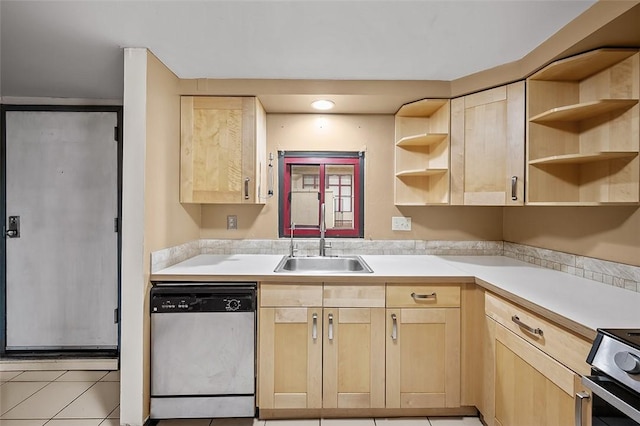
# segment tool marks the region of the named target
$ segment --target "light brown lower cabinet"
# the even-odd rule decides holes
[[[485,318],[488,332],[484,342],[485,369],[484,398],[479,407],[488,426],[574,426],[576,419],[576,394],[584,391],[579,375],[488,316]],[[592,426],[588,417],[585,413],[583,424],[587,426]],[[586,412],[591,411],[588,401],[582,409]]]
[[[261,283],[259,290],[258,331],[258,388],[257,397],[259,407],[270,409],[321,409],[322,403],[322,284],[297,284]]]
[[[260,286],[258,384],[258,406],[265,417],[275,416],[302,417],[325,413],[362,416],[381,415],[423,415],[427,412],[447,414],[473,414],[473,407],[461,407],[461,319],[460,286],[456,284],[384,283],[370,284],[358,283],[288,284],[263,282]]]
[[[436,408],[460,406],[460,310],[456,308],[387,308],[386,383],[386,407],[391,408]]]
[[[578,377],[575,373],[526,342],[499,324],[496,329],[495,390],[495,424],[503,426],[566,426],[575,424],[574,401],[576,381]]]
[[[259,345],[259,376],[258,399],[260,408],[279,409],[318,409],[322,407],[322,307],[261,307],[259,314],[260,322]]]
[[[385,408],[385,399],[384,308],[324,308],[323,374],[323,408]]]
[[[339,284],[324,286],[324,298],[322,285],[261,284],[261,305],[259,313],[259,359],[258,404],[261,409],[362,409],[385,408],[385,331],[384,285],[365,286]],[[322,303],[326,306],[294,306]],[[271,306],[279,303],[290,306]]]
[[[386,312],[387,335],[386,340],[386,408],[453,408],[460,407],[461,361],[461,322],[460,317],[461,295],[460,286],[448,284],[402,283],[389,283],[387,287]]]
[[[516,304],[484,291],[477,292],[462,299],[460,285],[413,283],[361,284],[345,283],[291,284],[261,283],[259,318],[258,405],[268,416],[309,417],[324,413],[356,415],[418,413],[422,410],[450,410],[444,413],[472,413],[473,405],[479,409],[487,426],[572,426],[576,424],[576,394],[585,391],[579,379],[588,365],[578,361],[586,358],[589,347],[585,339]],[[584,414],[583,426],[590,426],[590,402],[587,398],[581,410]]]

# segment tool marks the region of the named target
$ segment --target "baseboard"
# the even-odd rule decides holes
[[[36,359],[2,358],[0,361],[0,371],[43,370],[102,370],[109,371],[118,370],[119,363],[117,358],[93,358],[71,359]]]

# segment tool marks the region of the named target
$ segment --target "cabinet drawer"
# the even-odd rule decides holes
[[[496,418],[502,417],[499,411],[511,411],[510,409],[501,410],[501,406],[511,406],[517,410],[524,405],[544,402],[549,395],[553,395],[552,400],[564,399],[564,407],[569,406],[568,412],[572,414],[573,405],[572,401],[575,394],[576,374],[572,371],[543,352],[532,347],[525,340],[520,338],[499,324],[495,329],[496,349]],[[546,414],[552,417],[556,411],[549,406],[557,401],[547,401]],[[531,390],[537,384],[535,396],[539,399],[531,398]],[[547,381],[553,383],[558,389],[553,389],[543,383]],[[539,424],[570,424],[560,422],[538,423]],[[529,379],[526,385],[521,384],[527,379]],[[520,399],[518,394],[526,397]],[[565,392],[562,396],[559,391]],[[524,392],[519,392],[524,388]]]
[[[591,346],[590,342],[575,334],[536,314],[492,294],[485,293],[485,311],[487,315],[509,330],[540,349],[574,371],[581,374],[589,374],[590,366],[585,362]]]
[[[265,307],[291,307],[302,306],[300,307],[322,306],[322,284],[289,284],[269,283],[260,283],[259,290],[260,306]]]
[[[387,307],[407,307],[405,308],[418,307],[422,308],[431,307],[460,307],[460,287],[456,284],[422,284],[418,283],[414,284],[398,284],[388,283],[386,298]]]
[[[385,307],[385,284],[369,285],[364,285],[349,283],[333,283],[324,285],[324,289],[323,306],[328,307]]]

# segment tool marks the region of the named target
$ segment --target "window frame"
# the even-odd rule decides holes
[[[291,237],[290,219],[291,195],[291,165],[316,165],[320,166],[319,192],[320,196],[319,205],[324,201],[326,181],[326,176],[324,166],[329,165],[354,165],[353,186],[353,202],[354,226],[350,229],[327,229],[324,235],[328,238],[364,238],[364,152],[318,151],[278,151],[279,160],[278,164],[279,180],[279,197],[278,201],[279,209],[279,237]],[[293,237],[320,237],[319,229],[313,228],[295,228]]]

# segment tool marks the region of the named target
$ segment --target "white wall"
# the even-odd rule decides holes
[[[144,309],[147,276],[145,276],[144,239],[144,190],[146,139],[147,50],[142,48],[126,48],[124,52],[124,125],[123,164],[122,225],[121,336],[121,372],[120,421],[122,425],[142,426],[148,411],[148,403],[144,401],[143,392],[145,382],[144,327]]]

